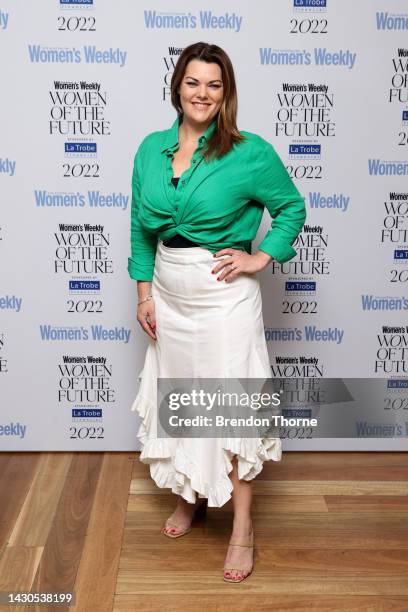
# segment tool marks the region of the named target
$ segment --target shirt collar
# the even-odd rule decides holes
[[[179,126],[181,125],[183,118],[183,113],[179,113],[171,128],[167,132],[167,134],[161,150],[162,153],[168,151],[173,151],[178,148],[179,142]],[[215,128],[217,123],[216,118],[214,118],[208,126],[205,132],[200,137],[198,140],[198,148],[201,149],[204,145],[205,141],[209,138]]]

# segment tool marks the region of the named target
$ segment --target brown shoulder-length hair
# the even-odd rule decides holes
[[[186,47],[180,55],[171,79],[171,102],[179,114],[183,113],[180,101],[180,96],[177,92],[185,73],[188,63],[195,59],[219,65],[221,69],[224,93],[224,97],[219,111],[216,117],[216,128],[212,133],[204,148],[203,155],[207,162],[213,156],[218,158],[227,153],[234,144],[244,140],[236,125],[237,105],[237,95],[235,77],[231,60],[224,50],[216,45],[203,42],[197,42]]]

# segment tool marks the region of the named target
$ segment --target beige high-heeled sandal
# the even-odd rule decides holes
[[[173,538],[177,538],[185,535],[190,532],[192,528],[191,524],[185,528],[181,528],[179,524],[174,521],[167,519],[165,525],[160,532],[168,537]],[[207,498],[200,498],[200,502],[197,506],[192,516],[192,522],[195,517],[205,516],[206,515],[208,500]],[[167,531],[166,532],[166,528],[170,528],[168,527],[178,530],[172,533]]]
[[[242,581],[248,577],[252,573],[254,562],[253,564],[253,560],[251,565],[238,568],[234,567],[228,567],[224,564],[223,573],[223,579],[228,582],[237,583]],[[237,546],[253,548],[254,552],[254,533],[252,528],[250,535],[246,537],[235,538],[231,538],[229,544],[231,546]],[[240,573],[249,572],[238,578],[234,578],[225,576],[225,572],[235,571]]]

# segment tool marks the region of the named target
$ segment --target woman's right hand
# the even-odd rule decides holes
[[[137,306],[137,319],[143,329],[152,339],[156,340],[156,328],[155,309],[154,300],[152,297],[151,299]]]

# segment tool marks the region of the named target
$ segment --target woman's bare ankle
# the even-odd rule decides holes
[[[251,516],[234,516],[232,532],[233,536],[245,536],[250,535],[253,528]]]
[[[193,511],[195,507],[195,505],[188,502],[183,498],[180,495],[177,502],[177,508],[187,513]]]

